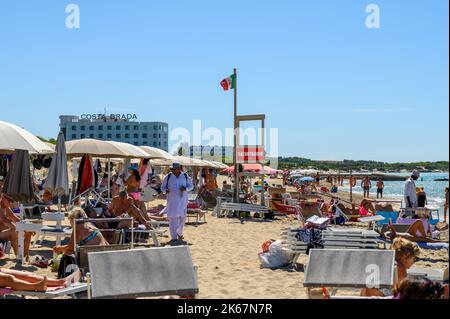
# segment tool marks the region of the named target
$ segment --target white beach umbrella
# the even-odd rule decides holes
[[[149,154],[140,148],[134,145],[127,143],[112,141],[107,141],[107,143],[109,143],[117,147],[123,151],[124,153],[128,154],[128,157],[133,158],[150,158]]]
[[[151,159],[160,159],[171,160],[175,160],[174,156],[171,155],[167,152],[163,150],[157,148],[146,146],[141,146],[140,149],[141,149],[147,153]]]
[[[81,157],[86,154],[91,155],[95,157],[110,158],[126,158],[131,156],[124,149],[114,145],[105,141],[93,139],[81,139],[79,140],[74,140],[66,142],[66,147],[67,155],[71,157]]]
[[[213,164],[210,162],[193,158],[182,156],[173,156],[175,157],[175,161],[179,163],[184,166],[189,167],[213,167]]]
[[[22,128],[13,124],[4,121],[0,121],[0,151],[7,152],[11,152],[15,150],[26,150],[31,153],[48,154],[54,153],[54,150],[47,145],[34,135]]]

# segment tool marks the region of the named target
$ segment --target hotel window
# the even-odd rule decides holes
[[[98,134],[98,138],[101,139],[103,138],[103,134]]]
[[[154,130],[157,130],[157,126],[155,124],[153,127]]]
[[[128,134],[125,134],[125,138],[130,138],[130,134],[126,133]]]
[[[112,138],[112,134],[107,134],[107,138],[110,139]]]
[[[98,126],[98,130],[103,130],[103,126]]]
[[[125,128],[125,130],[130,130],[130,126],[128,125],[126,125]]]
[[[164,132],[167,132],[168,128],[167,126],[164,126]]]
[[[138,142],[134,142],[134,145],[137,146],[138,146]]]
[[[143,135],[142,133],[142,138],[148,138],[148,136],[145,132]]]
[[[82,126],[80,127],[83,132],[85,130],[85,126]]]
[[[159,127],[159,130],[162,130],[161,124]]]
[[[153,138],[157,138],[157,134],[155,132],[153,135]]]
[[[75,131],[77,130],[77,127],[76,126],[72,126],[72,130]]]
[[[139,138],[139,134],[135,133],[133,135],[134,138]]]
[[[138,130],[139,128],[139,126],[135,125],[133,127],[134,130]]]
[[[149,144],[145,141],[143,143],[143,145],[147,146],[145,145]]]
[[[92,130],[90,131],[94,130],[94,126],[89,126],[89,130]]]
[[[121,130],[121,126],[119,125],[117,125],[116,128],[116,130]]]
[[[76,134],[72,134],[72,139],[76,139]]]
[[[121,138],[121,134],[116,134],[116,138]]]
[[[81,134],[80,137],[82,139],[86,138],[85,137],[85,134]]]
[[[161,142],[158,142],[158,146],[161,146]]]
[[[158,134],[158,138],[161,138],[161,134]]]
[[[153,146],[157,146],[156,142],[153,142]]]
[[[146,131],[148,127],[146,126],[148,125],[145,125],[141,128],[145,131]]]
[[[89,138],[94,138],[94,134],[89,134]]]
[[[112,126],[110,125],[108,125],[107,128],[107,130],[112,130]]]

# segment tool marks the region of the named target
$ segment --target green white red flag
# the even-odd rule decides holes
[[[236,85],[236,78],[234,74],[229,77],[226,78],[220,82],[221,85],[225,91],[227,91],[231,89],[235,89]]]

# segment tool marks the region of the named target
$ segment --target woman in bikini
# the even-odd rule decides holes
[[[73,231],[69,243],[66,245],[60,246],[56,246],[52,249],[55,253],[60,254],[70,255],[75,253],[75,241],[79,246],[90,245],[105,246],[109,245],[101,233],[95,226],[88,222],[77,222],[75,226],[75,219],[86,219],[88,218],[85,212],[81,208],[77,208],[70,214],[69,218],[72,228],[75,229],[75,234],[76,238],[75,240]]]
[[[407,277],[407,270],[412,267],[417,260],[420,253],[420,250],[416,243],[415,243],[403,238],[395,238],[392,244],[390,249],[395,251],[395,258],[397,265],[397,276],[394,277],[394,289],[403,279]],[[367,296],[365,297],[376,296],[387,297],[393,295],[392,290],[388,289],[364,288],[361,292],[361,296]]]
[[[446,241],[441,241],[437,240],[427,237],[431,230],[426,230],[423,223],[419,218],[412,224],[411,224],[407,231],[406,235],[408,240],[414,242],[419,242],[442,243],[446,243]],[[388,224],[389,231],[383,234],[386,238],[391,240],[396,238],[406,236],[403,234],[398,234],[396,231],[391,219],[389,219]]]

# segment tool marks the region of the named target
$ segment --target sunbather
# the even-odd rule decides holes
[[[433,239],[426,236],[431,231],[425,230],[422,220],[418,219],[413,223],[409,227],[406,233],[397,233],[397,232],[393,224],[391,219],[389,219],[388,227],[390,231],[383,234],[387,239],[394,239],[397,237],[407,237],[408,240],[415,242],[423,242],[438,243],[447,242]]]
[[[0,240],[7,240],[11,242],[11,246],[13,250],[16,255],[18,254],[18,233],[16,230],[16,223],[21,220],[15,215],[11,209],[11,204],[13,203],[13,199],[8,196],[3,194],[0,199]],[[31,239],[34,233],[26,232],[24,234],[24,255],[26,260],[28,260],[29,250]]]
[[[405,278],[407,277],[407,270],[412,267],[417,260],[420,252],[420,250],[416,243],[415,243],[403,238],[395,238],[390,248],[395,251],[395,258],[397,265],[397,274],[396,281],[394,281],[394,288],[399,283]],[[389,289],[366,288],[361,291],[361,296],[388,296],[392,295],[392,291]]]
[[[80,208],[77,208],[70,214],[69,219],[73,230],[75,228],[76,240],[77,245],[81,246],[88,245],[109,245],[99,230],[95,226],[88,222],[78,222],[75,227],[75,219],[87,219],[88,217],[84,211]],[[70,255],[75,253],[75,242],[74,233],[73,231],[69,242],[67,245],[59,246],[55,246],[53,249],[54,252],[59,254],[62,253],[66,255]]]
[[[0,288],[9,288],[15,291],[28,291],[45,292],[47,288],[54,287],[68,287],[69,285],[79,281],[80,273],[79,271],[75,272],[71,275],[66,278],[62,279],[50,279],[44,276],[40,276],[33,273],[0,268]]]
[[[111,202],[110,206],[108,208],[108,212],[110,216],[115,218],[122,217],[127,217],[131,216],[137,221],[144,225],[148,229],[152,229],[151,225],[148,223],[150,220],[149,216],[137,207],[136,207],[134,199],[128,195],[126,191],[121,191],[118,196],[114,197]],[[118,222],[113,225],[110,224],[111,228],[117,228],[121,222]]]

